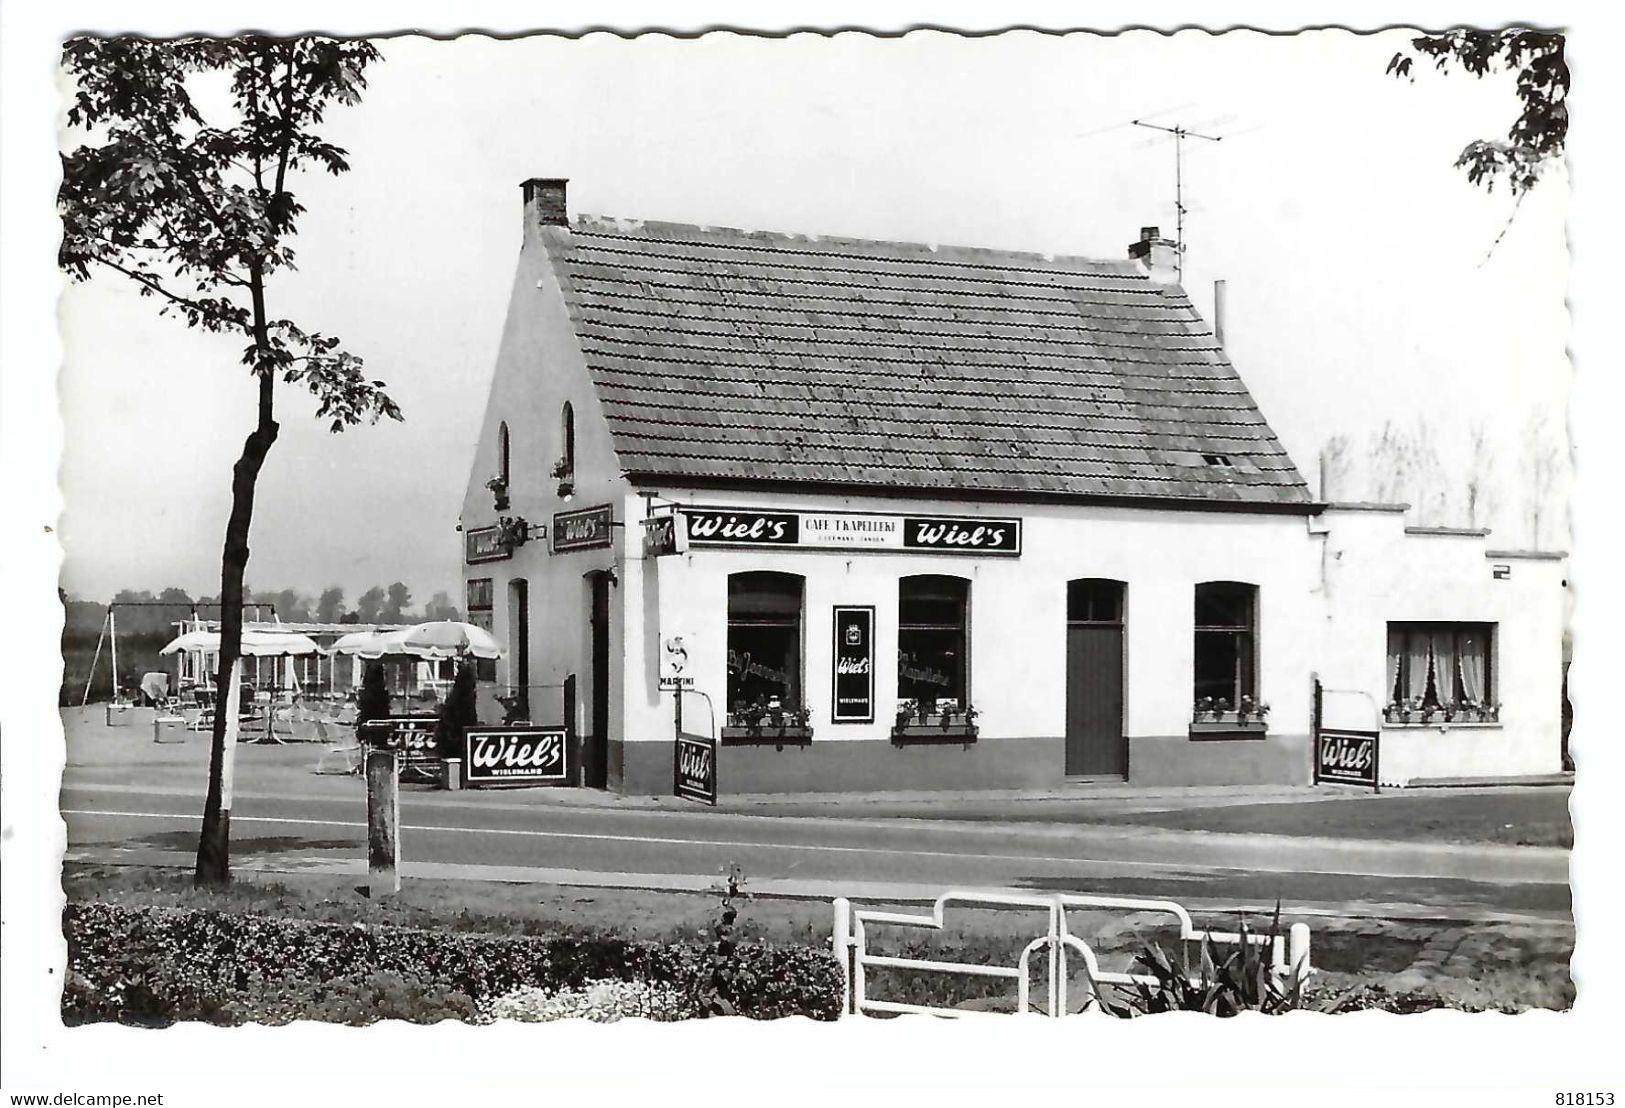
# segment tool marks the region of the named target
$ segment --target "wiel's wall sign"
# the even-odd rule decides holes
[[[1021,552],[1021,519],[1008,518],[910,515],[843,512],[804,512],[702,507],[681,509],[687,525],[688,544],[691,548],[739,546],[780,548],[923,552],[932,553],[1018,556]]]
[[[500,527],[492,526],[465,531],[465,563],[472,564],[504,559],[511,556],[511,548],[502,541]]]
[[[874,719],[874,608],[870,606],[835,606],[833,613],[834,634],[833,655],[833,701],[831,719],[833,723],[872,723]]]
[[[609,503],[584,509],[554,515],[551,529],[552,549],[553,553],[608,547],[612,545],[613,507]]]

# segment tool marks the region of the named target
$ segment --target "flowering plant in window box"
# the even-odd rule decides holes
[[[979,730],[975,722],[980,713],[974,706],[949,699],[940,699],[933,705],[928,702],[916,700],[899,700],[892,738],[894,743],[955,741],[967,745],[976,739]]]
[[[1243,695],[1236,709],[1232,710],[1228,698],[1205,697],[1195,702],[1189,731],[1192,737],[1264,737],[1267,731],[1267,717],[1270,711],[1270,705],[1258,701],[1250,695]]]
[[[748,705],[737,701],[727,715],[727,721],[721,732],[723,742],[748,743],[771,743],[780,747],[787,743],[805,744],[811,740],[813,731],[810,725],[811,710],[804,707],[785,706],[777,696]]]
[[[484,486],[493,493],[495,511],[507,511],[510,506],[508,494],[508,483],[499,476],[488,479]]]

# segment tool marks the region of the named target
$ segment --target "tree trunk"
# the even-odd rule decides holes
[[[240,665],[244,579],[250,551],[248,541],[258,475],[278,432],[272,409],[273,374],[266,368],[259,368],[258,426],[246,438],[241,456],[234,466],[233,499],[224,542],[220,599],[221,623],[215,718],[212,736],[208,786],[198,849],[194,883],[199,886],[224,885],[230,881],[229,832],[232,785],[230,779],[238,727],[236,707]],[[254,336],[260,351],[268,348],[261,277],[255,272],[252,283],[255,319]]]

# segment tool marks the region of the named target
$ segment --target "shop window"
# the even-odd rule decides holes
[[[472,579],[467,582],[466,607],[468,622],[488,632],[493,632],[494,587],[492,578]],[[496,659],[475,659],[476,680],[494,682],[496,678]]]
[[[1500,705],[1495,701],[1493,662],[1495,624],[1439,622],[1389,622],[1387,653],[1389,701],[1384,715],[1393,723],[1497,723]]]
[[[1252,584],[1218,581],[1198,584],[1195,589],[1194,696],[1198,717],[1216,712],[1252,711],[1257,702],[1257,622],[1258,588]]]
[[[728,581],[727,698],[730,714],[741,718],[751,712],[798,712],[802,706],[802,631],[804,580],[800,575],[760,571],[730,574]]]
[[[962,578],[937,575],[921,575],[902,578],[899,591],[898,662],[898,698],[933,707],[947,700],[962,708],[967,703],[968,677],[967,627],[969,582]]]

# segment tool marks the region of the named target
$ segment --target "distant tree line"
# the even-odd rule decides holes
[[[409,586],[398,581],[386,586],[373,586],[362,593],[353,607],[346,606],[344,589],[335,585],[324,589],[314,597],[298,589],[244,590],[247,620],[298,622],[365,624],[405,624],[442,620],[460,620],[463,616],[446,591],[438,591],[415,612]],[[219,619],[218,598],[206,595],[194,597],[182,588],[171,586],[160,591],[121,589],[111,599],[117,610],[119,683],[122,690],[133,689],[142,673],[163,668],[158,651],[175,635],[177,621],[191,618],[194,612],[203,619]],[[64,590],[58,592],[65,611],[61,649],[64,666],[59,704],[80,704],[89,682],[91,700],[106,699],[111,687],[111,652],[105,641],[96,652],[109,607],[107,603],[77,598]]]

